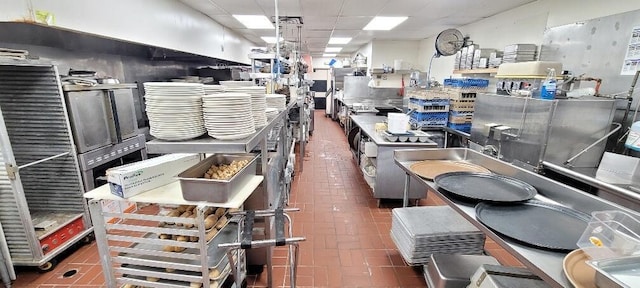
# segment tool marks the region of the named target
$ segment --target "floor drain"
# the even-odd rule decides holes
[[[78,270],[74,269],[67,271],[63,274],[63,278],[69,278],[77,274]]]

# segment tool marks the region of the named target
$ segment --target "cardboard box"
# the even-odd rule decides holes
[[[201,157],[197,154],[170,154],[114,168],[108,169],[106,173],[110,187],[111,193],[123,198],[128,198],[144,192],[167,184],[176,181],[176,176],[180,173],[199,162]]]

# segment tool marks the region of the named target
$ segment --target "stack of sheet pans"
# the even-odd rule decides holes
[[[428,263],[432,253],[447,254],[463,254],[467,255],[482,254],[484,245],[485,237],[483,233],[448,206],[434,206],[432,207],[414,207],[393,209],[392,220],[391,237],[406,262],[410,265],[420,265]]]
[[[532,61],[536,60],[537,52],[537,46],[534,44],[513,44],[505,47],[503,57],[503,63],[514,63],[521,62]]]

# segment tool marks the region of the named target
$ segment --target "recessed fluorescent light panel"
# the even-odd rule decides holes
[[[345,44],[349,43],[352,39],[351,37],[331,37],[328,42],[328,44]]]
[[[243,24],[246,28],[251,29],[274,29],[275,27],[267,17],[263,15],[233,15],[233,17]]]
[[[334,57],[338,55],[334,53],[333,53],[326,53],[321,56],[326,57]]]
[[[343,47],[326,47],[325,50],[325,52],[329,53],[336,52],[340,52],[342,48]]]
[[[268,36],[262,36],[261,39],[263,39],[266,43],[271,44],[275,44],[276,42],[276,37]],[[281,37],[279,37],[279,41],[283,41],[283,38]]]
[[[394,28],[409,18],[407,17],[382,17],[376,16],[362,29],[365,30],[386,30],[386,31],[390,30]]]

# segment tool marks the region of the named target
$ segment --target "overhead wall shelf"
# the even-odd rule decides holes
[[[486,68],[484,69],[473,69],[457,70],[453,70],[453,74],[463,74],[461,75],[470,74],[495,74],[498,72],[498,68]]]
[[[275,53],[252,53],[248,55],[249,58],[253,60],[273,60],[276,58]]]

